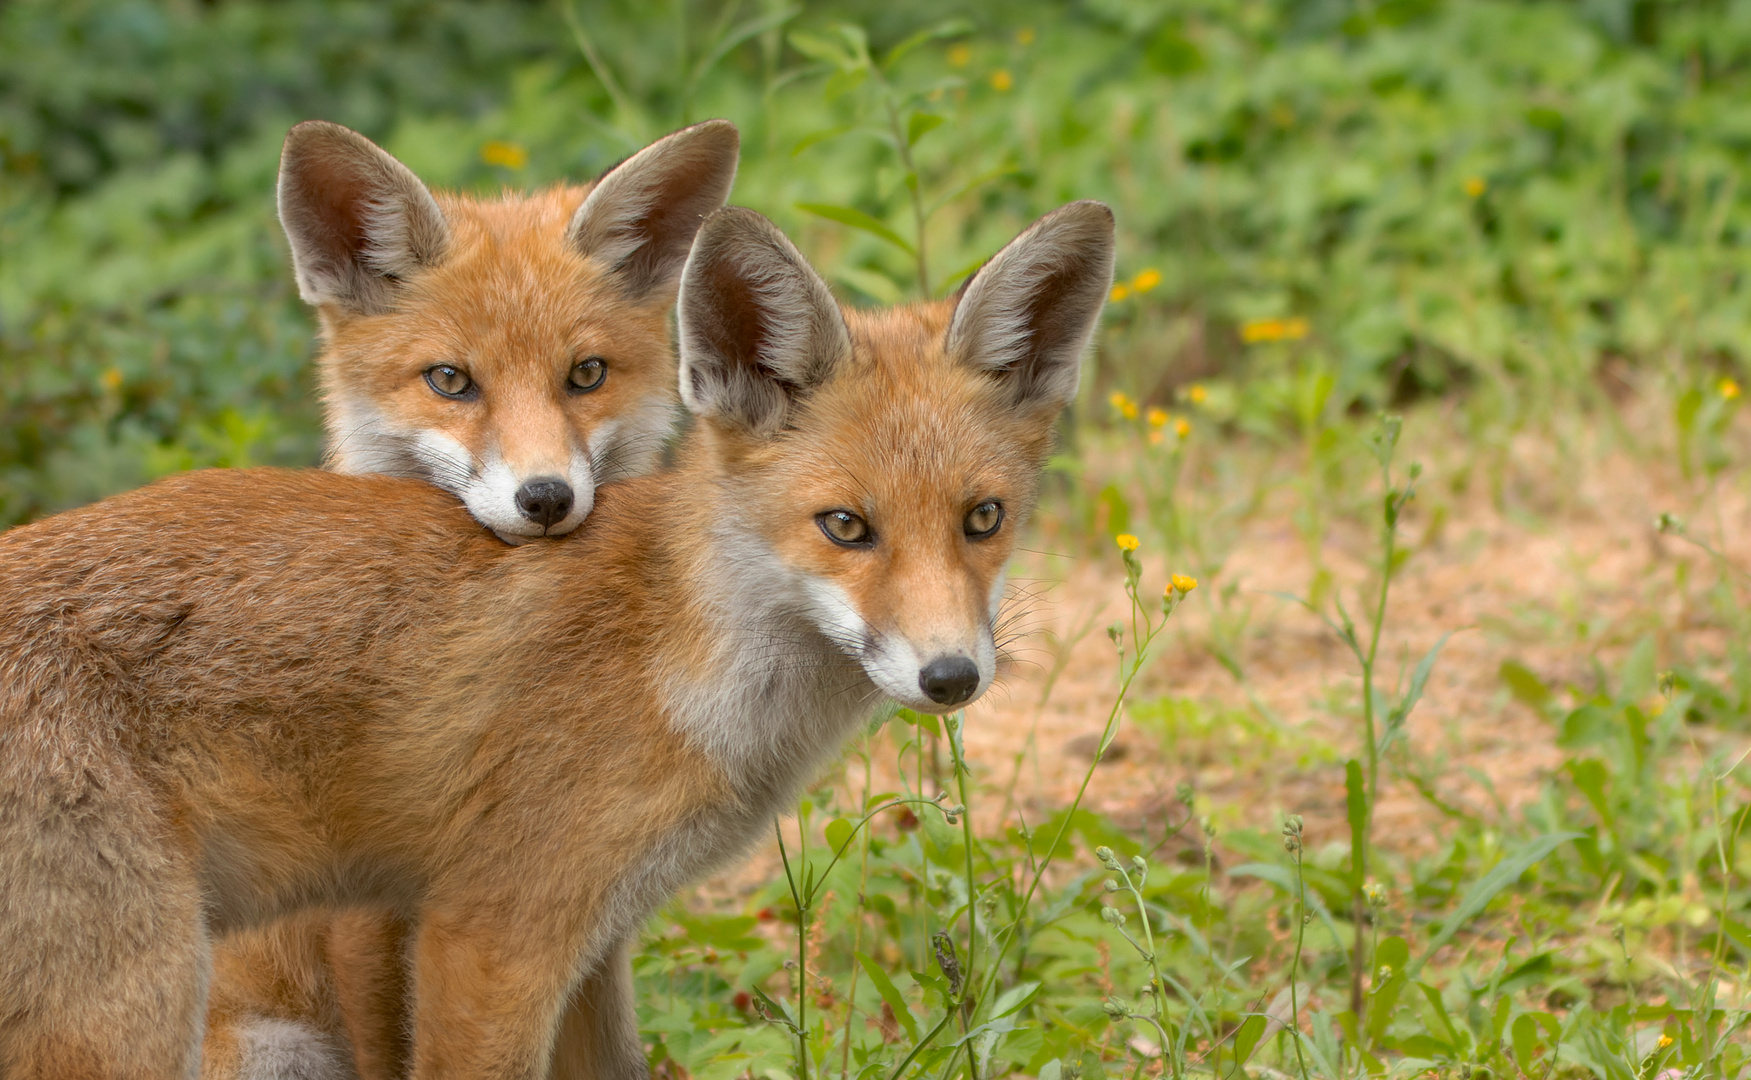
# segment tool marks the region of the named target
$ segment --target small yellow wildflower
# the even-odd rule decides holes
[[[1013,78],[1007,69],[999,69],[990,76],[991,86],[999,92],[1007,92],[1013,88]]]
[[[1190,429],[1189,421],[1183,418],[1179,418],[1175,424],[1175,433],[1180,439],[1184,439],[1189,435]]]
[[[1207,390],[1202,384],[1194,383],[1187,388],[1185,397],[1194,404],[1201,404],[1207,400]]]
[[[482,146],[480,153],[482,161],[488,164],[500,166],[513,170],[521,170],[528,164],[528,151],[518,144],[501,141],[489,141]]]
[[[1116,391],[1110,395],[1109,400],[1114,409],[1118,411],[1126,420],[1135,419],[1138,414],[1138,404],[1122,392]]]
[[[1170,580],[1170,588],[1182,594],[1186,594],[1198,588],[1198,580],[1187,575],[1173,574]]]
[[[1130,287],[1138,294],[1146,293],[1159,285],[1162,280],[1162,275],[1159,270],[1152,268],[1146,268],[1135,276]]]
[[[1674,1044],[1674,1040],[1670,1035],[1662,1034],[1659,1039],[1657,1045],[1658,1049],[1664,1049]]]
[[[1140,545],[1139,539],[1134,535],[1127,533],[1121,533],[1114,538],[1117,545],[1122,551],[1129,552],[1133,552],[1137,550]]]
[[[109,367],[100,376],[102,384],[112,392],[119,391],[123,384],[124,378],[121,372],[116,367]]]
[[[1116,303],[1125,300],[1130,294],[1130,288],[1122,282],[1113,286],[1109,295],[1110,301]]]
[[[1723,399],[1734,400],[1740,396],[1741,389],[1738,383],[1732,377],[1723,377],[1718,384],[1718,392]]]
[[[1309,329],[1308,321],[1300,316],[1281,319],[1265,319],[1249,321],[1241,327],[1241,338],[1246,344],[1298,340],[1306,336]]]
[[[1148,442],[1152,445],[1161,445],[1164,441],[1164,432],[1160,430],[1151,430],[1148,435]]]
[[[1169,416],[1166,411],[1158,407],[1152,407],[1147,410],[1146,417],[1147,421],[1152,428],[1161,428],[1167,423]]]
[[[1473,176],[1466,179],[1463,183],[1463,188],[1467,196],[1475,199],[1484,194],[1487,189],[1487,183],[1484,178]]]
[[[948,50],[947,57],[950,64],[955,67],[965,67],[971,60],[971,49],[969,45],[963,43],[954,45]]]
[[[1030,45],[1034,42],[1036,35],[1034,29],[1030,27],[1023,27],[1017,31],[1016,36],[1017,43],[1024,46]]]

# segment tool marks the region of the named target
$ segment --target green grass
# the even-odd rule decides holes
[[[17,1],[0,7],[0,523],[20,522],[192,466],[315,462],[321,442],[309,373],[312,322],[296,298],[270,198],[279,143],[290,122],[319,115],[365,130],[434,184],[479,191],[590,177],[665,130],[712,115],[741,124],[745,151],[734,200],[773,216],[855,304],[944,294],[1031,218],[1071,198],[1107,199],[1121,222],[1120,281],[1036,525],[1041,548],[1104,565],[1135,606],[1113,633],[1115,682],[1098,715],[1169,757],[1192,748],[1256,770],[1287,759],[1347,790],[1342,821],[1289,806],[1269,828],[1196,790],[1140,826],[1068,804],[1028,821],[1006,762],[965,761],[958,720],[889,716],[851,750],[851,781],[823,785],[783,824],[784,870],[750,895],[674,905],[655,921],[637,965],[644,1029],[669,1076],[1161,1075],[1304,1080],[1388,1073],[1664,1080],[1742,1075],[1751,893],[1741,867],[1750,794],[1739,774],[1751,689],[1746,573],[1730,559],[1747,450],[1737,385],[1747,380],[1751,6],[1718,0],[1487,3],[1252,0],[959,6],[916,2],[438,3]],[[1483,811],[1442,801],[1442,751],[1407,738],[1420,657],[1382,653],[1383,595],[1465,490],[1483,490],[1506,517],[1540,518],[1517,494],[1516,440],[1540,439],[1556,482],[1601,444],[1676,476],[1665,544],[1690,542],[1669,583],[1685,613],[1502,609],[1481,620],[1484,633],[1561,641],[1590,678],[1559,685],[1512,661],[1489,679],[1562,755],[1533,798]],[[1267,614],[1296,604],[1251,593],[1226,562],[1242,531],[1267,518],[1291,529],[1311,568],[1297,595],[1340,643],[1312,711],[1338,727],[1291,724],[1258,695],[1245,656]],[[1244,705],[1176,694],[1161,661],[1167,643],[1208,653],[1233,679]],[[1373,812],[1386,793],[1412,791],[1429,804],[1430,846],[1403,851],[1378,836]],[[1048,705],[1073,647],[1108,630],[1092,623],[1039,643],[1042,671],[1022,687]],[[1200,578],[1198,630],[1183,630],[1161,610],[1164,567]],[[1378,440],[1381,410],[1404,412],[1406,441],[1431,467],[1414,478],[1408,449]],[[1141,537],[1141,560],[1112,547],[1121,532]]]

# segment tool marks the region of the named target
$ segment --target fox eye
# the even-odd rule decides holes
[[[968,512],[963,524],[964,531],[969,539],[979,540],[984,539],[994,534],[1002,524],[1004,513],[1000,503],[992,500],[981,503]]]
[[[568,374],[567,387],[571,393],[587,393],[600,387],[605,381],[607,374],[607,362],[599,356],[590,356],[574,365]]]
[[[447,398],[463,400],[470,400],[477,396],[476,386],[468,374],[455,366],[440,364],[427,369],[424,373],[425,380],[435,392]]]
[[[847,510],[840,509],[825,512],[816,516],[819,526],[829,539],[842,546],[861,547],[871,542],[872,534],[867,522],[859,516]]]

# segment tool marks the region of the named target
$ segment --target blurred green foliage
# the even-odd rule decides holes
[[[1464,389],[1511,422],[1592,394],[1602,364],[1696,372],[1739,367],[1749,310],[1739,265],[1751,208],[1738,176],[1751,151],[1751,4],[1722,0],[1460,3],[1431,0],[1107,0],[986,6],[856,0],[792,7],[781,0],[535,3],[16,0],[0,8],[0,522],[22,521],[192,464],[315,461],[320,443],[307,371],[311,323],[296,300],[271,205],[278,143],[292,121],[323,116],[366,131],[435,185],[482,190],[588,178],[657,134],[703,116],[728,115],[744,127],[746,155],[735,198],[776,218],[859,303],[948,289],[1028,219],[1070,198],[1104,198],[1119,211],[1127,298],[1113,305],[1096,393],[1119,386],[1149,403],[1196,375],[1249,383],[1257,423],[1306,426],[1295,386],[1326,385],[1316,411]],[[524,152],[487,156],[481,150],[492,141]]]

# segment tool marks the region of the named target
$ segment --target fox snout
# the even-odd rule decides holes
[[[932,701],[945,706],[958,706],[972,697],[977,690],[981,681],[978,666],[970,657],[958,656],[940,656],[925,664],[919,674],[919,686]]]
[[[515,502],[522,515],[532,523],[540,526],[544,532],[568,516],[574,504],[573,490],[565,480],[552,477],[540,477],[528,481],[521,485],[515,496]]]

